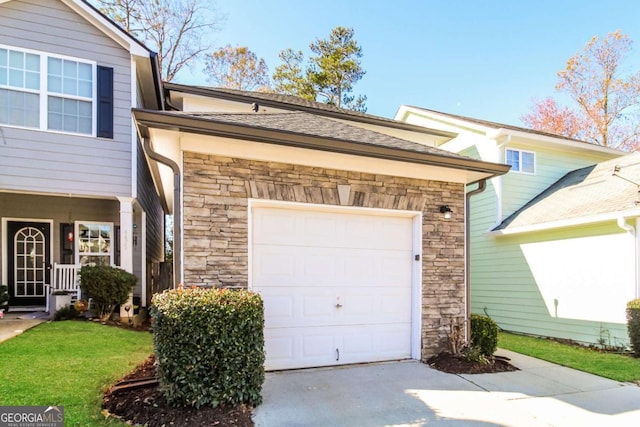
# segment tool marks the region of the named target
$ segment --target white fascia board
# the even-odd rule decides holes
[[[415,107],[402,105],[399,109],[394,118],[395,120],[404,121],[404,119],[410,115],[415,115],[424,117],[432,120],[436,120],[450,125],[456,127],[470,129],[487,134],[491,132],[494,128],[469,121],[452,117],[446,114],[442,114],[432,111],[428,111]]]
[[[593,151],[613,155],[624,155],[625,153],[619,150],[613,148],[601,146],[580,141],[540,134],[539,133],[505,128],[495,128],[452,117],[445,114],[440,114],[436,112],[426,111],[419,108],[402,105],[396,114],[395,119],[402,121],[408,116],[412,114],[428,118],[445,122],[455,126],[476,130],[480,132],[484,132],[489,138],[497,140],[502,137],[508,137],[533,140],[537,143],[541,143],[566,147],[582,150]]]
[[[180,138],[181,149],[184,151],[269,162],[296,164],[304,166],[351,171],[383,175],[466,184],[490,177],[488,173],[398,161],[309,149],[212,136],[208,136],[184,133]]]
[[[548,222],[504,229],[487,231],[486,235],[494,237],[501,236],[505,236],[551,230],[555,229],[573,227],[610,221],[617,221],[618,218],[627,218],[640,217],[640,208],[636,208],[624,211],[612,212],[603,214],[555,221]]]
[[[490,137],[496,139],[503,137],[508,137],[533,140],[537,143],[542,143],[546,144],[572,148],[582,150],[622,156],[622,155],[627,154],[619,150],[608,147],[598,145],[580,141],[545,135],[510,129],[501,128],[489,134]]]
[[[132,55],[150,58],[150,52],[140,44],[131,36],[127,36],[124,31],[117,27],[101,14],[97,12],[91,7],[84,2],[79,0],[62,0],[62,2],[81,16],[91,23],[97,28],[120,45],[129,51]]]

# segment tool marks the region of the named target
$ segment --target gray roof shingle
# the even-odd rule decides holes
[[[271,130],[352,142],[362,144],[387,147],[407,151],[431,154],[454,159],[470,159],[472,158],[440,149],[387,135],[372,130],[350,125],[341,121],[305,112],[293,112],[262,114],[250,113],[209,113],[175,112],[173,114],[208,120],[215,122],[232,124],[261,129]]]
[[[602,162],[595,165],[576,170],[568,173],[502,222],[495,230],[506,230],[552,222],[586,217],[634,209],[639,204],[640,176],[640,151],[622,157]]]

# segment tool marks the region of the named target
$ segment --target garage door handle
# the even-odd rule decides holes
[[[343,305],[338,303],[334,306],[337,308],[342,308]]]

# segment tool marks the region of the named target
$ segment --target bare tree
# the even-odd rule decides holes
[[[204,71],[208,76],[209,81],[219,86],[233,89],[267,91],[269,87],[269,83],[268,68],[264,59],[258,58],[256,54],[244,46],[239,46],[233,47],[229,44],[224,47],[216,50],[205,58],[205,67]]]
[[[211,49],[210,44],[202,38],[207,34],[218,30],[220,24],[224,19],[212,6],[211,2],[204,0],[92,0],[100,9],[104,13],[130,33],[140,39],[152,49],[157,51],[162,78],[167,81],[172,81],[181,70],[199,58],[203,52]]]

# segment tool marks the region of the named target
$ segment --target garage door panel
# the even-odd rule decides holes
[[[295,264],[296,260],[293,254],[273,250],[271,251],[268,250],[260,253],[255,259],[256,265],[256,271],[259,275],[259,277],[267,278],[271,278],[271,280],[278,280],[281,278],[295,277]]]
[[[326,246],[327,237],[331,237],[331,246],[338,248],[367,248],[390,249],[405,249],[410,246],[413,238],[412,219],[408,217],[396,217],[328,212],[319,212],[302,210],[298,211],[289,209],[258,209],[254,215],[254,243],[298,246],[321,247]]]
[[[270,370],[332,365],[409,358],[411,354],[411,342],[413,263],[413,225],[412,218],[350,213],[286,209],[258,208],[253,210],[251,263],[252,267],[251,287],[262,295],[265,308],[265,332],[266,368]]]
[[[390,325],[383,328],[368,325],[364,326],[341,326],[306,328],[288,328],[269,330],[265,330],[265,344],[266,361],[265,368],[269,370],[338,365],[410,358],[410,334],[405,324],[400,325]]]
[[[411,322],[410,302],[411,298],[411,289],[405,288],[369,288],[365,294],[358,289],[346,289],[338,287],[331,287],[308,289],[298,286],[290,287],[275,287],[258,290],[264,301],[266,327],[309,326],[325,326],[343,324],[374,324]]]
[[[273,285],[290,285],[303,283],[308,286],[330,284],[368,287],[373,286],[386,286],[411,281],[412,273],[412,251],[360,250],[355,255],[352,250],[341,248],[321,248],[293,247],[269,245],[255,245],[253,254],[254,274],[254,286]]]

